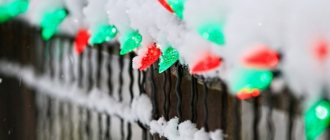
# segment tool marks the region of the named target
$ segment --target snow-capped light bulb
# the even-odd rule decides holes
[[[158,60],[161,55],[161,50],[158,48],[156,43],[152,43],[154,44],[150,44],[147,48],[143,48],[146,49],[143,53],[137,56],[133,59],[134,65],[137,65],[136,69],[137,68],[141,71],[145,70],[151,66],[154,63]]]
[[[113,25],[100,25],[92,34],[92,35],[89,41],[90,44],[99,44],[110,41],[111,40],[116,37],[116,36],[118,32],[117,28]]]
[[[279,54],[275,51],[268,48],[264,45],[260,45],[250,50],[243,56],[241,61],[246,67],[255,68],[260,69],[258,68],[265,69],[275,69],[279,62]]]
[[[224,34],[222,25],[213,23],[207,23],[209,24],[204,24],[199,27],[198,29],[198,33],[205,39],[214,43],[218,45],[224,45],[225,43],[225,36]]]
[[[233,75],[230,80],[232,87],[233,92],[237,94],[247,89],[250,90],[254,90],[256,89],[261,91],[264,90],[269,87],[273,79],[273,75],[271,71],[270,70],[256,69],[252,69],[242,68],[237,71],[234,72]]]
[[[161,73],[165,71],[169,68],[179,60],[179,52],[175,49],[172,47],[166,47],[166,48],[162,50],[162,54],[160,58],[159,67],[159,73]]]
[[[177,17],[181,19],[185,18],[183,16],[184,8],[186,0],[167,0],[167,2],[173,10]]]
[[[330,123],[330,102],[325,100],[321,100],[321,101],[316,102],[313,106],[306,111],[304,115],[305,127],[305,131],[307,139],[308,140],[313,140],[318,138],[328,127]]]
[[[68,14],[66,10],[66,9],[61,8],[46,12],[43,16],[41,20],[41,24],[40,25],[42,29],[42,36],[44,40],[49,40],[57,31],[58,26],[60,25],[67,15]]]
[[[20,14],[25,13],[27,11],[28,7],[29,4],[27,0],[14,0],[10,2],[0,6],[0,22],[4,22],[19,15]]]
[[[75,51],[77,54],[81,54],[84,51],[88,44],[88,41],[90,37],[90,35],[87,29],[80,29],[77,34],[75,40],[74,45]]]
[[[220,57],[216,55],[214,55],[210,53],[207,53],[200,57],[202,58],[194,64],[192,66],[190,70],[190,73],[193,74],[200,74],[208,72],[213,70],[217,68],[221,65],[222,61]]]
[[[179,19],[183,19],[184,6],[186,1],[186,0],[158,0],[162,6],[166,9],[171,13],[175,13],[175,14]]]
[[[141,34],[137,31],[130,31],[124,35],[123,38],[120,39],[121,46],[120,55],[124,55],[132,51],[141,46],[142,38]]]
[[[170,5],[168,4],[166,0],[158,0],[163,7],[171,13],[173,13],[174,12]]]

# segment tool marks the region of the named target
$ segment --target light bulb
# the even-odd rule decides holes
[[[113,25],[101,25],[96,29],[97,30],[93,32],[91,37],[89,41],[89,43],[93,45],[94,44],[99,44],[110,41],[111,40],[116,37],[116,36],[118,32],[117,28]]]
[[[123,38],[120,39],[121,46],[120,55],[124,55],[132,51],[141,46],[142,38],[141,34],[137,31],[130,31],[126,33],[123,37]]]
[[[12,2],[6,3],[5,4],[0,6],[0,23],[3,22],[4,22],[19,15],[20,14],[25,13],[27,11],[28,7],[29,4],[27,0],[13,0]]]
[[[272,50],[268,48],[264,45],[259,45],[245,53],[242,58],[241,62],[247,67],[259,69],[275,69],[279,62],[279,54],[275,51]]]
[[[40,25],[42,29],[42,36],[44,40],[49,40],[57,31],[58,26],[60,25],[67,15],[68,14],[66,10],[62,8],[59,8],[54,10],[45,12],[45,13],[42,18],[41,21]]]
[[[200,74],[208,72],[213,70],[219,67],[222,63],[222,61],[220,57],[216,55],[214,55],[210,53],[205,53],[205,54],[201,56],[200,60],[194,63],[196,64],[191,65],[190,73],[193,74]]]
[[[198,29],[198,33],[205,39],[212,42],[213,43],[217,45],[224,45],[225,43],[225,36],[224,34],[222,25],[213,23],[202,24]]]
[[[87,29],[80,29],[77,34],[75,39],[74,46],[76,53],[80,54],[84,51],[88,44],[88,41],[90,37],[90,35]]]
[[[146,52],[141,56],[137,56],[137,57],[141,57],[140,62],[137,63],[140,63],[140,67],[138,69],[141,71],[146,70],[148,68],[154,63],[158,60],[161,55],[161,51],[157,46],[154,42],[153,44],[149,45]]]
[[[161,73],[168,69],[169,68],[174,64],[175,64],[175,62],[179,60],[179,52],[175,49],[172,47],[168,47],[162,50],[162,54],[160,58],[159,69],[159,73]]]
[[[305,127],[305,131],[307,139],[308,140],[313,140],[318,138],[328,127],[330,123],[330,105],[329,101],[325,100],[321,100],[321,101],[316,102],[313,106],[306,111],[304,115]]]

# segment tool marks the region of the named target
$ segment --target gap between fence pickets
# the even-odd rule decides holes
[[[149,97],[143,94],[139,96],[134,98],[132,104],[120,102],[109,96],[105,93],[95,88],[89,93],[86,93],[86,91],[79,89],[76,84],[70,85],[64,84],[60,82],[55,80],[51,80],[48,76],[38,76],[34,73],[32,68],[26,66],[22,67],[19,65],[11,62],[5,61],[0,61],[0,72],[4,74],[16,78],[20,78],[28,86],[41,92],[37,93],[42,93],[63,100],[101,112],[105,113],[112,116],[116,116],[121,118],[128,122],[134,122],[139,121],[144,124],[150,127],[150,134],[158,134],[171,140],[222,140],[223,135],[221,130],[216,130],[212,132],[205,132],[204,128],[200,129],[197,129],[195,124],[188,120],[181,123],[179,123],[179,119],[175,117],[167,122],[162,116],[159,120],[151,120],[152,112],[152,107],[151,102]]]

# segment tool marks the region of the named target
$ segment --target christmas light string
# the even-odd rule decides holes
[[[252,55],[242,56],[241,68],[238,71],[238,75],[242,74],[242,76],[237,78],[238,84],[234,82],[229,85],[236,96],[237,96],[241,99],[248,99],[259,96],[262,92],[270,86],[273,80],[274,76],[271,72],[278,65],[279,61],[277,52],[269,46],[263,45],[264,49],[258,50],[250,49],[249,51],[253,50]],[[44,40],[50,40],[57,31],[59,26],[68,15],[68,11],[64,7],[57,8],[52,11],[44,11],[42,20],[40,20],[40,25],[42,29],[42,36]],[[189,66],[191,74],[204,74],[216,70],[226,63],[226,59],[224,59],[216,53],[213,52],[201,58],[205,58],[196,62],[192,62]],[[159,65],[164,67],[158,72],[165,71],[185,55],[178,54],[183,51],[177,47],[179,46],[173,46],[173,49],[177,49],[174,54],[166,58],[166,48],[161,47],[156,45],[153,49],[161,51],[156,51],[158,55],[148,63],[145,63],[145,67],[140,68],[141,71],[147,69],[147,65],[151,65],[157,61],[156,57],[160,55],[160,61]],[[212,26],[208,26],[200,33],[203,38],[210,41],[214,44],[222,46],[227,43],[227,37],[224,36],[224,26],[217,23],[214,28]],[[125,41],[121,41],[122,45],[128,47],[122,47],[121,52],[122,55],[139,49],[147,46],[142,46],[142,35],[137,28],[136,30],[132,30],[137,34],[130,36],[130,33],[122,33],[129,35],[128,39]],[[320,39],[317,44],[311,49],[315,49],[310,53],[314,53],[314,57],[319,61],[326,61],[328,50],[326,39]],[[182,14],[185,1],[179,1],[179,3],[172,3],[174,2],[169,0],[167,1],[159,1],[169,12],[174,12],[179,18],[184,20],[185,18]],[[100,32],[97,31],[91,34],[91,37],[100,35],[102,36],[102,31],[112,31],[112,36],[102,37],[102,41],[89,41],[88,44],[84,40],[81,46],[85,47],[89,44],[94,44],[103,43],[115,38],[114,31],[117,35],[117,29],[114,29],[115,25],[109,30],[110,23],[106,29],[100,28]],[[52,66],[52,59],[55,57],[51,55],[43,58],[47,58],[50,69],[51,78],[54,73]],[[263,80],[258,81],[250,80],[254,78],[245,78],[250,77],[256,77]],[[88,33],[85,32],[85,39],[92,40],[87,34],[91,31],[87,31]],[[89,82],[91,82],[90,72],[87,77]],[[148,54],[141,59],[152,56]],[[87,89],[91,89],[91,84],[89,84]],[[78,49],[77,53],[81,53],[81,49]],[[169,60],[171,64],[164,64]],[[49,51],[49,47],[44,51]],[[24,13],[24,4],[22,10]],[[78,70],[83,72],[82,68]],[[81,87],[83,87],[82,83],[80,83]],[[220,40],[214,40],[213,38],[218,39]],[[124,45],[127,44],[134,44],[132,45]],[[53,24],[50,24],[51,20]],[[247,85],[248,82],[251,85]]]

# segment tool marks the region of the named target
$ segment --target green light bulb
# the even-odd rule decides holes
[[[269,86],[273,79],[273,75],[271,71],[267,70],[255,69],[247,69],[243,68],[233,74],[235,74],[231,82],[232,82],[233,87],[232,88],[235,93],[237,93],[241,91],[243,89],[254,89],[263,90],[267,88]]]
[[[198,32],[203,38],[212,42],[218,45],[224,45],[225,43],[225,37],[223,31],[223,27],[221,25],[212,23],[210,24],[205,24],[199,27]]]
[[[178,18],[183,19],[184,6],[186,1],[187,0],[167,0],[167,2],[173,10],[175,14],[176,14]]]
[[[106,42],[112,40],[116,36],[118,32],[117,28],[113,25],[102,25],[97,28],[97,30],[93,33],[92,34],[92,35],[89,41],[90,44],[100,44],[104,42]]]
[[[313,140],[320,136],[320,134],[326,130],[330,123],[330,105],[329,101],[323,100],[316,102],[311,108],[310,108],[306,111],[304,116],[305,126],[305,131],[307,140]]]
[[[162,52],[162,54],[160,58],[159,69],[159,73],[162,73],[163,72],[172,66],[175,62],[179,60],[179,52],[177,50],[172,47],[169,47],[165,48]]]
[[[124,37],[120,39],[120,42],[122,46],[121,45],[120,55],[124,55],[128,53],[141,46],[142,38],[141,34],[137,31],[128,31],[130,32],[126,33]]]
[[[12,17],[8,12],[6,7],[2,7],[1,5],[0,10],[0,23],[5,22],[11,19]]]
[[[42,36],[44,40],[49,40],[57,31],[58,26],[60,25],[67,15],[68,14],[66,10],[62,8],[51,11],[47,12],[46,12],[43,16],[41,20],[41,24],[40,25],[42,29]]]
[[[25,12],[26,12],[26,11],[28,7],[28,1],[26,0],[15,0],[13,1],[0,6],[0,22],[4,22]]]

